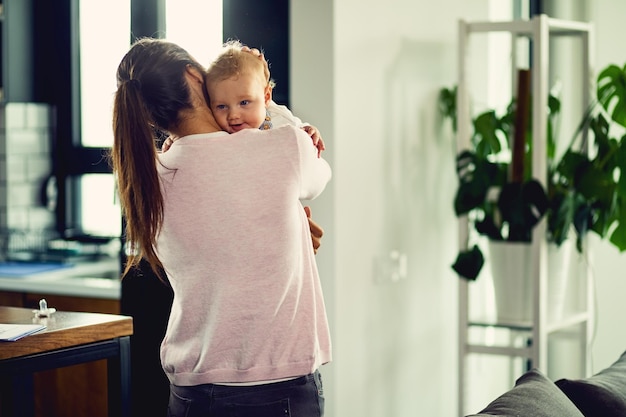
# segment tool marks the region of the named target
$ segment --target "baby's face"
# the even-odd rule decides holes
[[[259,129],[266,116],[266,104],[270,98],[269,88],[264,85],[260,77],[252,74],[244,74],[215,82],[209,82],[207,86],[210,102],[210,107],[217,122],[223,130],[232,133],[248,128]]]

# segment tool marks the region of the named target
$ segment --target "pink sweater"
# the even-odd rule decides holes
[[[331,345],[325,307],[307,220],[300,199],[313,199],[322,192],[332,174],[326,160],[317,157],[317,150],[305,132],[290,126],[264,131],[249,129],[230,135],[222,132],[187,136],[179,139],[159,158],[163,166],[159,168],[165,203],[163,225],[157,243],[157,250],[175,294],[166,334],[161,347],[161,359],[165,372],[172,383],[183,386],[216,383],[263,381],[308,374],[331,359]]]

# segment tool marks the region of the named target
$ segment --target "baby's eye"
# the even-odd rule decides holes
[[[245,106],[249,104],[250,103],[249,100],[242,100],[240,103],[240,105]]]
[[[226,105],[220,104],[221,105],[216,105],[216,109],[218,110],[222,110],[226,109]]]

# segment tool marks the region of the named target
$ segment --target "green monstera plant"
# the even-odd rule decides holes
[[[467,215],[470,222],[478,233],[491,239],[530,243],[533,227],[547,215],[547,241],[560,245],[574,230],[577,250],[582,252],[586,233],[593,232],[603,239],[607,238],[620,252],[626,250],[626,171],[626,104],[626,68],[611,64],[600,72],[597,79],[596,100],[583,117],[576,134],[557,160],[556,156],[555,123],[560,113],[561,103],[557,97],[548,97],[548,118],[547,147],[548,167],[546,188],[529,176],[532,147],[532,126],[527,125],[524,174],[522,181],[509,180],[510,164],[510,147],[515,118],[515,100],[501,116],[491,109],[473,119],[474,132],[470,141],[472,148],[461,151],[456,157],[459,185],[453,202],[456,216]],[[471,280],[477,279],[484,263],[484,257],[478,243],[459,253],[452,267],[461,277]],[[441,114],[452,121],[452,126],[456,131],[456,87],[442,89],[438,98]]]

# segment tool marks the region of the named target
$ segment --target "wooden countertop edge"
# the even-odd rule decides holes
[[[25,337],[14,342],[0,342],[0,360],[29,355],[44,352],[91,343],[108,340],[124,336],[129,336],[133,334],[133,326],[132,317],[121,316],[117,320],[81,326],[72,327],[64,329],[54,329],[51,331],[44,330],[40,333],[36,333]]]

